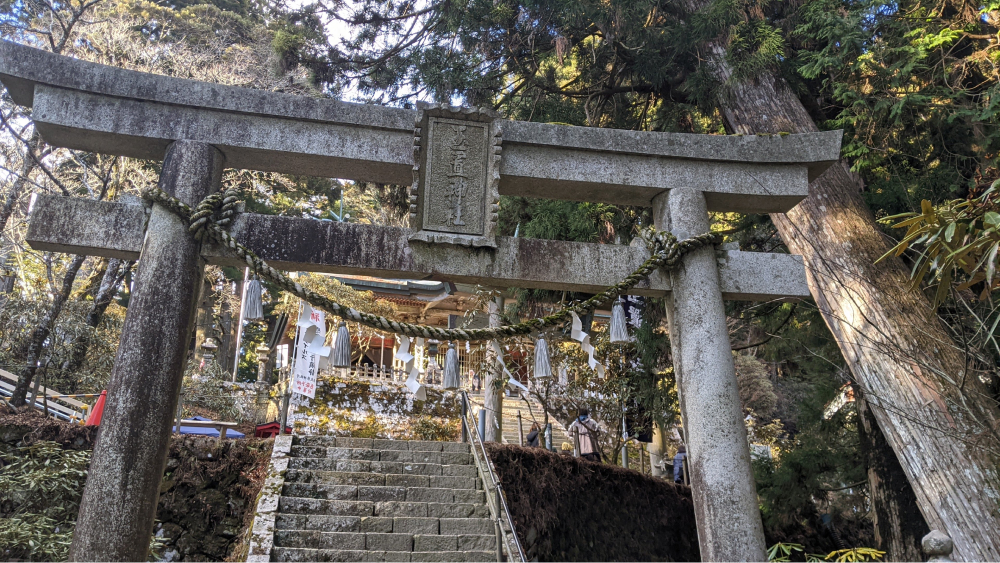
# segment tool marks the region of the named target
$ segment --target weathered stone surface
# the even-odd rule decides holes
[[[446,243],[475,247],[495,247],[495,235],[499,197],[501,129],[496,112],[455,107],[439,104],[425,104],[419,109],[414,136],[414,149],[416,161],[410,192],[410,227],[416,232],[409,238],[425,242]]]
[[[392,534],[370,533],[366,535],[366,549],[373,551],[411,551],[413,544],[413,536],[406,534]]]
[[[377,486],[386,484],[385,475],[368,473],[354,472],[322,471],[301,471],[290,469],[286,477],[286,481],[291,482],[318,483],[324,483],[344,485],[370,485]]]
[[[451,489],[443,489],[416,487],[412,487],[407,489],[405,500],[412,502],[425,502],[448,503],[455,501],[455,492]]]
[[[330,485],[318,483],[313,484],[299,483],[285,483],[282,490],[281,494],[285,496],[289,496],[330,500],[373,500],[369,498],[360,498],[359,493],[359,487],[352,485]]]
[[[711,249],[704,248],[684,256],[682,267],[672,273],[675,288],[667,304],[672,354],[685,433],[693,499],[702,559],[706,561],[761,561],[766,559],[763,531],[750,461],[750,456],[728,331],[724,305],[719,285],[718,263]],[[658,229],[668,230],[681,238],[706,231],[710,225],[704,195],[694,190],[674,190],[654,201],[654,220]]]
[[[277,514],[275,520],[275,528],[291,530],[314,530],[336,532],[381,531],[364,529],[366,527],[373,528],[372,517],[317,515],[295,514]]]
[[[475,477],[478,475],[476,466],[470,465],[442,465],[442,475],[451,476],[456,476]]]
[[[366,534],[350,532],[331,532],[288,530],[276,530],[274,539],[275,547],[311,548],[318,549],[357,550],[365,550]]]
[[[428,517],[428,503],[389,501],[387,502],[379,502],[375,503],[375,516],[386,517]]]
[[[435,488],[470,489],[477,489],[477,479],[471,477],[449,476],[429,476],[430,482],[429,486]]]
[[[197,244],[187,231],[187,226],[169,211],[158,206],[153,209],[120,342],[110,380],[100,434],[95,447],[70,552],[70,560],[133,561],[145,560],[167,453],[167,447],[178,398],[185,359],[193,323],[193,311],[205,268]],[[222,154],[210,146],[181,140],[171,145],[161,174],[160,188],[193,205],[218,188],[223,168]]]
[[[0,46],[0,79],[20,105],[34,105],[33,117],[45,141],[59,146],[159,160],[172,140],[191,139],[213,144],[224,153],[231,167],[408,185],[412,180],[414,111],[362,105],[252,90],[147,74],[70,59],[4,41]],[[767,137],[716,136],[581,128],[533,123],[505,122],[499,193],[645,206],[662,190],[689,186],[704,191],[712,211],[784,212],[807,195],[807,184],[839,157],[840,131]]]
[[[415,517],[395,517],[393,520],[393,533],[424,534],[434,534],[438,533],[439,527],[439,521],[437,518]]]
[[[415,487],[423,487],[434,486],[430,481],[430,477],[425,475],[399,474],[385,474],[385,485],[390,486]]]
[[[495,535],[464,535],[458,536],[458,551],[487,551],[496,549],[496,536]]]
[[[447,535],[483,535],[494,534],[494,524],[492,520],[485,518],[440,518],[440,533]]]
[[[363,487],[358,488],[358,499],[368,501],[403,501],[407,500],[407,488],[403,487]]]
[[[390,533],[394,531],[393,526],[393,518],[383,517],[364,517],[361,519],[360,528],[364,532],[381,533]]]
[[[493,252],[449,245],[430,246],[409,242],[407,229],[251,214],[240,214],[229,232],[274,267],[291,271],[303,270],[360,275],[446,279],[457,283],[484,284],[497,287],[524,287],[596,293],[617,282],[640,265],[650,254],[644,247],[580,243],[506,237],[497,237],[498,248]],[[26,240],[34,249],[136,259],[142,240],[142,207],[123,204],[111,204],[54,196],[39,196],[35,202]],[[722,292],[725,299],[760,300],[809,296],[801,258],[793,255],[732,251],[718,252]],[[632,294],[662,296],[673,287],[668,277],[657,271],[633,290]],[[209,246],[202,251],[207,263],[244,267],[227,251]],[[343,447],[372,448],[372,439],[341,439]],[[446,446],[468,450],[466,446],[450,443]]]
[[[457,536],[449,535],[415,535],[413,538],[413,551],[457,551]]]
[[[362,501],[350,501],[328,500],[282,496],[279,501],[279,511],[283,513],[314,514],[337,516],[372,516],[375,503]]]

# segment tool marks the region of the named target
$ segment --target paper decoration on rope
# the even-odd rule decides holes
[[[404,363],[404,369],[408,374],[408,378],[405,383],[406,386],[413,396],[413,400],[426,400],[426,388],[418,381],[419,375],[419,371],[415,365],[415,357],[409,351],[411,340],[406,336],[399,336],[399,347],[394,357]]]
[[[506,376],[508,385],[522,390],[527,393],[528,391],[527,387],[518,381],[508,369],[503,358],[504,354],[502,349],[497,341],[491,341],[490,345],[497,354],[497,360],[502,370],[502,374]]]
[[[418,381],[419,371],[417,367],[413,366],[409,372],[409,376],[405,384],[408,389],[413,395],[413,399],[421,401],[426,400],[426,387]]]
[[[599,377],[603,379],[605,376],[605,368],[594,356],[595,349],[590,342],[590,335],[582,330],[582,321],[576,313],[571,311],[570,313],[572,318],[571,329],[571,338],[580,342],[581,348],[584,352],[588,354],[588,363],[589,367],[597,372]]]
[[[350,368],[351,362],[351,338],[345,321],[341,321],[338,326],[331,362],[334,368]]]
[[[414,356],[409,353],[410,339],[406,336],[399,336],[399,347],[394,357],[402,362],[406,364],[413,360]]]
[[[442,382],[442,387],[447,390],[459,389],[459,368],[458,353],[453,342],[449,344],[446,356]]]
[[[536,341],[535,345],[534,366],[534,378],[541,379],[551,378],[552,373],[547,342],[543,337],[539,337]]]
[[[617,343],[628,342],[630,339],[626,325],[626,320],[624,307],[621,298],[617,298],[613,305],[609,328],[610,343]]]
[[[244,307],[244,319],[249,320],[257,320],[263,318],[262,300],[262,287],[260,281],[255,277],[247,281],[247,286],[245,294]]]

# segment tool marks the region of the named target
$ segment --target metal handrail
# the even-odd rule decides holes
[[[503,524],[505,520],[515,547],[517,551],[517,562],[526,563],[527,559],[514,527],[513,519],[506,501],[502,486],[490,460],[476,426],[470,426],[468,417],[470,413],[468,396],[465,390],[461,390],[460,395],[462,403],[462,438],[465,442],[471,434],[472,438],[472,451],[481,474],[485,473],[489,475],[494,487],[496,511],[495,518],[497,527],[503,537],[507,534]],[[497,539],[498,561],[502,561],[501,546],[500,537]],[[504,538],[509,553],[510,541]],[[489,506],[489,495],[487,495],[487,505]]]

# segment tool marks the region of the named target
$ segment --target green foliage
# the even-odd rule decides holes
[[[804,553],[804,548],[801,544],[791,543],[783,543],[779,542],[771,546],[767,551],[768,561],[779,562],[788,562],[794,553]]]
[[[802,521],[814,521],[818,513],[817,502],[829,498],[829,492],[849,483],[865,482],[866,475],[858,441],[856,414],[853,408],[843,408],[829,417],[824,417],[824,408],[836,395],[840,386],[832,382],[826,385],[816,381],[800,401],[799,411],[794,421],[796,433],[778,442],[775,459],[756,459],[753,464],[763,520],[768,529],[776,531],[795,528]],[[863,507],[864,499],[857,495],[838,498],[842,506],[828,508],[852,514]]]
[[[182,389],[183,412],[182,416],[186,418],[192,416],[206,414],[202,409],[211,413],[215,420],[247,422],[244,410],[240,406],[236,393],[239,389],[231,383],[232,374],[222,368],[215,360],[206,362],[204,366],[189,365],[184,375]]]
[[[801,556],[808,562],[832,561],[841,562],[851,562],[882,561],[886,552],[875,549],[864,547],[852,548],[832,551],[825,556],[821,554],[807,554],[801,544],[780,542],[771,546],[767,551],[768,561],[779,562],[786,562],[791,561],[792,557]]]
[[[878,216],[914,210],[923,199],[937,203],[980,190],[997,177],[996,157],[1000,144],[1000,128],[996,127],[1000,86],[995,45],[998,19],[987,8],[971,3],[931,4],[885,0],[812,0],[805,2],[792,23],[795,67],[813,91],[827,102],[825,127],[845,129],[843,155],[851,160],[852,168],[861,173],[868,188],[864,194]]]
[[[5,466],[0,471],[0,546],[5,560],[22,559],[33,561],[53,561],[66,559],[91,453],[84,451],[65,450],[56,442],[39,442],[0,454]]]
[[[938,307],[944,302],[953,286],[960,291],[977,285],[981,286],[980,299],[984,299],[994,290],[1000,288],[1000,280],[996,276],[1000,243],[1000,201],[996,184],[978,198],[961,200],[949,200],[936,207],[928,200],[923,200],[920,213],[905,213],[885,218],[884,222],[898,229],[907,228],[905,235],[887,255],[900,255],[912,248],[917,250],[911,277],[913,287],[917,288],[930,277],[936,286],[934,306]]]

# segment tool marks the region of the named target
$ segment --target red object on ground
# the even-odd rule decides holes
[[[100,424],[106,401],[107,391],[103,390],[86,421],[85,426],[96,426]]]
[[[271,438],[279,434],[280,424],[276,421],[260,425],[256,425],[254,435],[258,438]],[[291,427],[286,426],[286,434],[290,434],[292,431]]]

